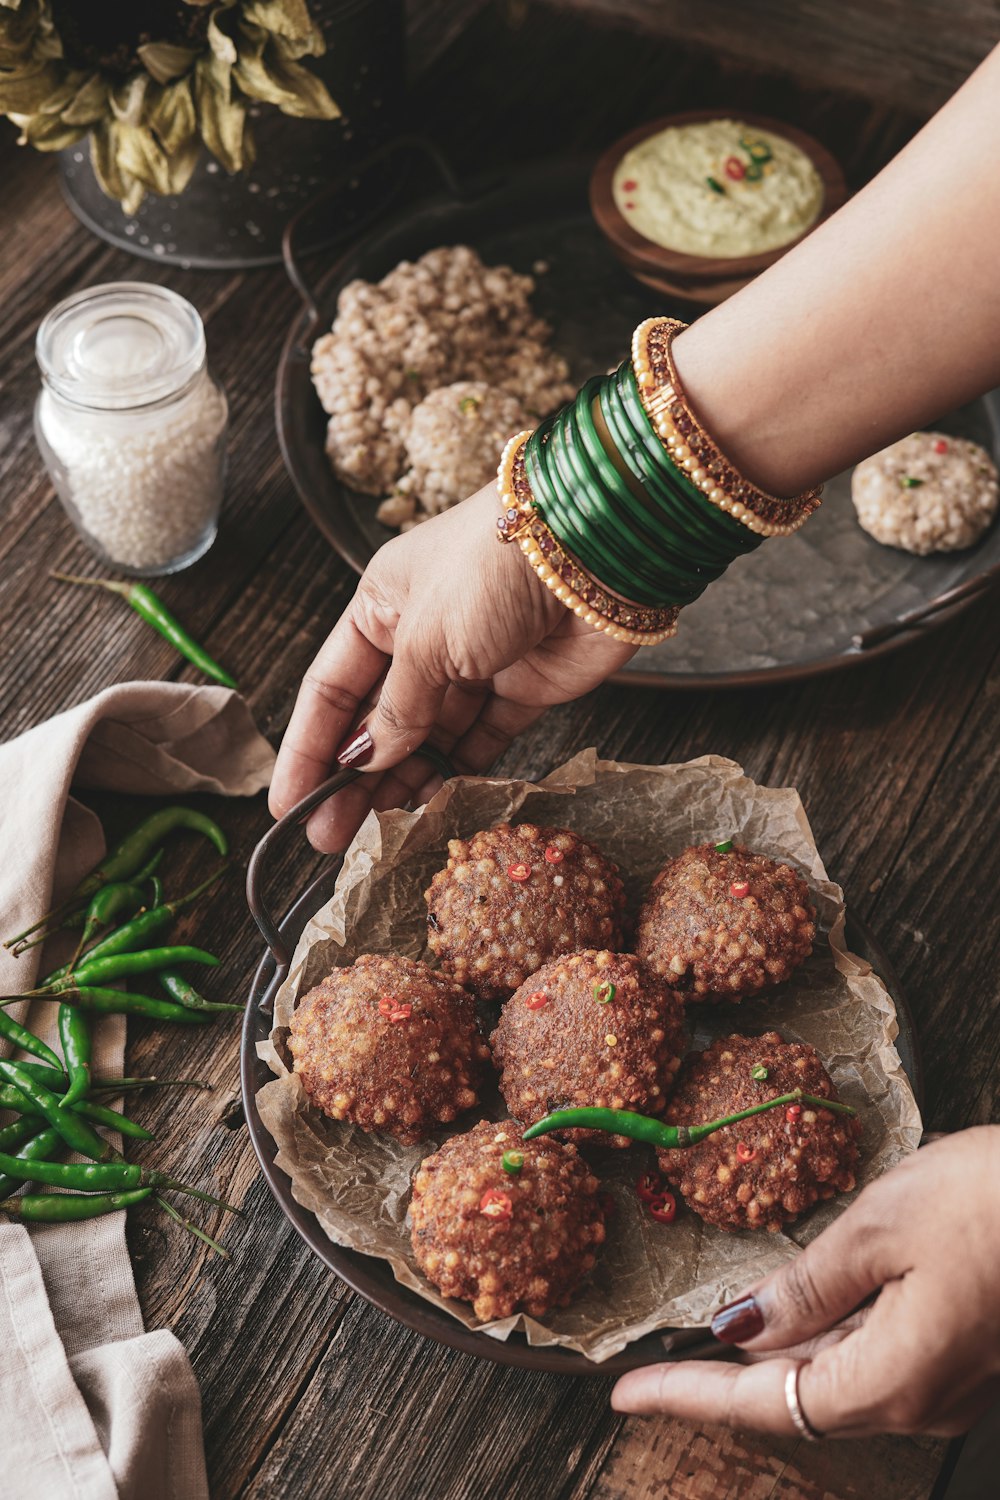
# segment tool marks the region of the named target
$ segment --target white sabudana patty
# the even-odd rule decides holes
[[[479,490],[495,476],[498,455],[510,437],[532,424],[519,399],[482,381],[461,381],[432,390],[413,410],[404,443],[410,467],[399,480],[394,494],[380,504],[377,517],[385,524],[406,529]]]
[[[334,326],[313,345],[311,369],[314,386],[328,417],[326,450],[335,473],[343,482],[366,494],[390,497],[379,510],[385,524],[403,526],[467,497],[467,455],[454,449],[434,466],[410,451],[411,423],[430,394],[461,381],[489,386],[498,401],[511,396],[533,424],[576,394],[565,361],[551,349],[551,328],[530,306],[534,280],[505,266],[487,266],[469,246],[453,246],[434,249],[413,262],[402,262],[377,284],[355,279],[341,291]],[[494,448],[491,424],[482,423],[486,478],[495,470],[503,443],[513,430]],[[433,466],[435,478],[427,487],[423,477]],[[423,449],[418,423],[416,447]]]
[[[861,527],[879,542],[921,555],[970,547],[985,533],[998,509],[998,474],[990,455],[977,443],[936,432],[913,433],[868,458],[855,468],[852,478],[852,497]]]

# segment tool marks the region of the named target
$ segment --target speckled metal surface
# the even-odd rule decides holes
[[[682,612],[677,637],[639,652],[618,679],[672,687],[721,687],[810,675],[867,659],[852,643],[853,636],[893,621],[963,583],[1000,568],[1000,525],[995,524],[980,545],[966,552],[922,559],[879,545],[860,530],[850,499],[850,474],[840,475],[827,485],[822,507],[792,538],[769,541],[754,554],[737,560],[700,600]],[[471,243],[488,263],[506,262],[537,275],[536,307],[554,325],[556,346],[570,361],[573,377],[581,382],[618,364],[637,322],[656,313],[692,318],[698,311],[665,301],[636,282],[616,261],[587,212],[587,164],[565,161],[540,164],[466,202],[438,196],[394,212],[390,220],[366,235],[328,274],[318,293],[331,321],[339,288],[355,275],[378,280],[402,258],[412,258],[439,244]],[[357,570],[391,534],[375,520],[376,501],[353,493],[334,478],[323,450],[325,418],[311,385],[301,319],[290,332],[278,373],[277,417],[284,458],[304,504],[328,539]],[[934,425],[982,443],[997,457],[1000,452],[1000,394],[994,393]],[[881,653],[920,636],[911,629],[878,644]],[[946,619],[951,610],[929,617],[924,630]]]

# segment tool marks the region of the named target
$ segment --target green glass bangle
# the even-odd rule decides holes
[[[737,553],[734,541],[709,522],[684,488],[675,479],[669,466],[661,460],[657,460],[643,442],[641,434],[637,434],[618,390],[616,377],[612,377],[602,392],[602,414],[624,451],[626,459],[634,465],[653,503],[690,535],[703,550],[706,558],[727,567]]]
[[[678,604],[692,601],[702,589],[701,581],[673,559],[661,556],[663,549],[651,542],[643,549],[628,524],[623,524],[622,512],[629,510],[624,498],[628,486],[606,455],[605,473],[616,482],[614,490],[603,482],[604,475],[591,473],[580,463],[579,436],[575,429],[574,408],[568,405],[557,416],[553,424],[548,446],[554,463],[588,525],[627,570],[632,591],[638,586],[650,589],[657,604]],[[638,504],[628,491],[628,503]]]
[[[576,449],[576,457],[587,467],[597,464],[603,474],[607,466],[616,476],[616,497],[620,496],[621,510],[627,518],[633,534],[654,551],[661,563],[668,560],[685,568],[687,580],[710,581],[716,574],[713,568],[714,559],[658,508],[634,492],[609,455],[594,421],[592,406],[595,395],[599,397],[602,380],[594,378],[583,387],[574,404],[573,421],[568,427],[568,435],[574,443],[579,439],[581,446]],[[643,476],[629,463],[629,470],[642,486]]]
[[[685,472],[670,459],[642,404],[631,366],[623,365],[614,377],[614,400],[620,402],[625,419],[670,495],[675,506],[681,506],[692,524],[723,547],[731,559],[740,553],[754,550],[762,538],[741,525],[727,514],[709,502]]]
[[[617,385],[631,425],[660,469],[679,485],[683,493],[690,498],[698,515],[712,527],[714,533],[727,537],[738,553],[754,552],[765,538],[760,534],[754,532],[708,500],[682,469],[671,460],[642,402],[631,363],[625,360],[617,373]]]
[[[577,487],[557,465],[558,454],[553,449],[553,436],[560,413],[543,425],[549,429],[540,442],[535,456],[556,502],[552,514],[554,523],[551,528],[594,574],[597,579],[628,599],[654,607],[677,601],[662,598],[662,586],[642,568],[633,568],[607,535],[586,517],[578,502]]]
[[[733,551],[720,546],[717,539],[706,541],[699,527],[692,525],[686,503],[672,495],[659,472],[652,467],[614,398],[611,379],[602,383],[599,397],[602,414],[612,439],[629,468],[643,488],[649,509],[667,546],[693,559],[706,582],[716,578],[733,559]],[[601,441],[591,412],[581,416],[581,429],[586,436],[589,429],[593,441]]]
[[[538,427],[528,440],[524,454],[526,476],[543,519],[557,538],[595,578],[626,598],[632,597],[628,592],[628,575],[620,570],[615,560],[606,555],[589,533],[585,533],[573,508],[570,497],[563,495],[549,466],[545,441],[554,419],[550,418]],[[656,605],[656,598],[636,598],[635,602]]]

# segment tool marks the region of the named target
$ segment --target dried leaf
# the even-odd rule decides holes
[[[90,140],[91,162],[96,177],[104,192],[110,197],[123,200],[129,190],[130,182],[126,180],[118,162],[118,126],[113,119],[102,121],[91,133]]]
[[[192,140],[173,155],[166,153],[148,126],[119,125],[118,130],[118,164],[123,173],[132,177],[145,187],[162,196],[181,192],[188,183],[198,155],[197,143]]]
[[[37,38],[39,20],[37,0],[29,0],[29,4],[15,14],[10,12],[5,16],[0,16],[0,68],[12,68],[31,55]]]
[[[200,136],[209,150],[229,173],[236,173],[248,165],[245,128],[246,112],[244,106],[231,97],[228,68],[222,75],[215,59],[203,58],[196,63],[194,83],[194,99]]]
[[[150,42],[138,47],[137,54],[146,70],[157,83],[166,84],[188,72],[199,54],[196,49],[167,42]]]
[[[286,54],[296,57],[307,55],[320,56],[325,52],[325,42],[322,31],[313,21],[306,0],[250,0],[241,8],[245,20],[287,41],[295,49]]]
[[[16,113],[28,116],[44,109],[48,100],[57,97],[62,85],[60,69],[51,60],[41,64],[15,74],[0,74],[0,113]]]
[[[88,75],[75,75],[81,79],[71,100],[61,111],[61,118],[66,125],[90,125],[99,121],[106,113],[108,106],[109,84],[101,74],[95,72]]]
[[[197,122],[189,79],[184,79],[163,87],[153,86],[147,94],[146,122],[155,134],[165,153],[171,158],[196,136]]]
[[[305,67],[281,57],[265,40],[261,45],[259,28],[240,27],[241,39],[238,62],[233,71],[233,79],[247,96],[276,106],[287,115],[304,118],[332,119],[339,117],[340,111],[320,79]]]
[[[207,32],[207,40],[212,54],[221,61],[231,66],[237,62],[237,51],[236,44],[219,23],[223,10],[232,6],[220,6],[218,10],[213,13],[209,21]]]
[[[151,80],[146,73],[138,73],[125,80],[110,92],[109,99],[112,113],[115,119],[124,126],[137,127],[143,118],[146,92]]]
[[[57,151],[74,144],[87,134],[87,127],[83,125],[74,127],[66,124],[63,118],[57,115],[36,114],[29,116],[13,115],[9,117],[21,130],[17,143],[29,145],[40,151]]]

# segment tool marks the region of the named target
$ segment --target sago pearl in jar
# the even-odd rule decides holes
[[[165,574],[190,565],[207,550],[215,537],[224,484],[227,404],[223,391],[207,370],[204,329],[197,311],[175,292],[151,284],[120,282],[88,289],[59,304],[42,322],[35,345],[44,385],[36,406],[36,438],[58,493],[74,525],[98,554],[118,570],[139,575]]]

